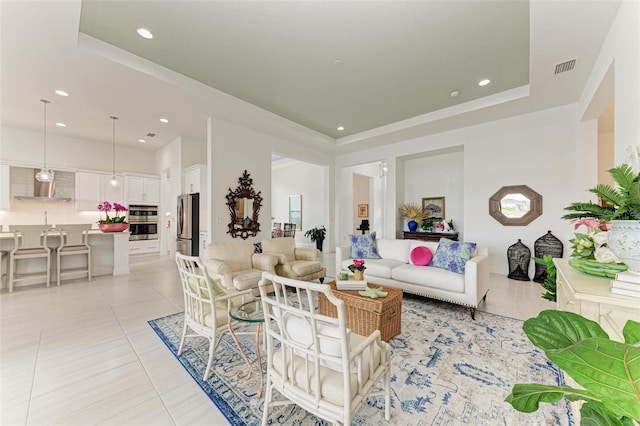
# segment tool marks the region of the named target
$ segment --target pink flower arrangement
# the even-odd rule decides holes
[[[583,225],[587,227],[588,233],[594,233],[598,229],[602,231],[608,231],[611,225],[608,223],[601,223],[598,219],[594,218],[581,218],[577,219],[574,219],[569,222],[574,225],[574,230],[576,230]]]
[[[363,271],[367,268],[364,266],[365,262],[364,260],[354,259],[353,262],[353,264],[348,266],[348,269],[352,272],[356,271],[355,270]]]
[[[126,216],[120,216],[120,213],[128,211],[126,207],[118,203],[113,203],[113,204],[108,201],[104,201],[103,203],[100,203],[97,207],[100,212],[105,212],[106,219],[101,219],[97,222],[100,224],[119,223],[126,223]],[[109,212],[115,211],[115,215],[112,217],[109,216]]]

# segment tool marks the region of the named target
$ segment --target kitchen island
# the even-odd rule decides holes
[[[129,273],[129,232],[105,233],[98,230],[89,230],[88,242],[91,247],[92,271],[92,276],[111,275],[124,275]],[[42,273],[45,268],[45,259],[25,259],[18,261],[18,274]],[[55,250],[60,244],[60,233],[54,230],[47,236],[47,246],[52,249],[51,254],[51,276],[56,277],[56,254]],[[0,250],[7,252],[12,250],[14,246],[14,237],[12,232],[0,232]],[[65,269],[86,266],[86,256],[66,256],[63,263]],[[46,281],[41,276],[36,278],[18,283],[17,286],[24,285],[41,284]],[[6,273],[4,264],[2,274]],[[51,281],[55,284],[55,279]]]

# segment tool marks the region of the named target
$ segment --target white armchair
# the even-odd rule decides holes
[[[207,246],[206,251],[206,258],[204,264],[210,277],[219,281],[227,290],[234,289],[238,291],[249,289],[257,289],[260,278],[263,271],[275,273],[275,266],[279,260],[275,257],[267,254],[259,253],[254,253],[254,246],[250,241],[232,241],[212,243]]]
[[[370,396],[378,395],[383,397],[385,408],[385,419],[390,421],[390,346],[381,339],[380,331],[376,330],[368,336],[360,336],[347,330],[343,301],[334,296],[329,285],[305,282],[264,273],[259,285],[265,318],[267,361],[266,395],[263,410],[262,426],[268,423],[270,408],[281,405],[296,404],[309,412],[333,424],[350,425],[355,414]],[[320,315],[316,309],[316,303],[319,292],[323,294],[337,309],[337,318]],[[287,400],[274,400],[274,390],[278,391]],[[267,293],[272,284],[275,294]]]
[[[263,253],[272,255],[277,257],[278,263],[275,267],[275,273],[280,276],[306,281],[317,279],[322,283],[326,274],[326,269],[319,260],[320,254],[319,250],[312,248],[296,248],[294,239],[290,237],[262,240],[262,247]]]

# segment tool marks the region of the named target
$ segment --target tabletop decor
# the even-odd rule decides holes
[[[590,275],[599,276],[607,278],[614,278],[617,273],[625,271],[628,267],[620,261],[608,246],[607,242],[608,224],[602,223],[597,219],[591,218],[584,219],[573,219],[571,222],[576,230],[582,226],[587,228],[586,233],[580,232],[575,232],[575,238],[569,240],[572,245],[572,252],[569,261],[570,266],[579,271]]]
[[[364,260],[354,259],[353,264],[348,266],[348,268],[353,274],[354,272],[354,279],[360,281],[364,279],[363,275],[365,268],[366,270],[365,262]]]
[[[628,267],[629,271],[640,274],[640,173],[628,164],[623,163],[608,171],[618,188],[605,184],[599,184],[588,191],[597,195],[601,201],[601,205],[590,201],[586,203],[580,202],[573,203],[564,209],[572,212],[561,217],[565,219],[579,219],[592,218],[596,219],[601,223],[610,223],[610,230],[607,237],[607,247]]]
[[[122,232],[128,229],[129,225],[126,221],[126,216],[120,216],[121,213],[129,210],[126,207],[118,203],[112,203],[108,201],[105,201],[97,206],[98,210],[105,213],[106,218],[98,220],[98,228],[103,232]],[[108,213],[115,210],[115,214],[111,217]]]
[[[401,216],[409,221],[407,224],[409,231],[415,232],[418,226],[418,221],[422,222],[426,217],[428,212],[426,211],[424,207],[417,203],[414,202],[404,203],[399,209]]]

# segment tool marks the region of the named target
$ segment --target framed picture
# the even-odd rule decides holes
[[[425,219],[436,220],[443,220],[445,217],[445,197],[429,197],[425,198],[422,198],[422,208],[428,211],[428,215]]]
[[[368,218],[368,204],[358,204],[358,217],[361,218]]]

